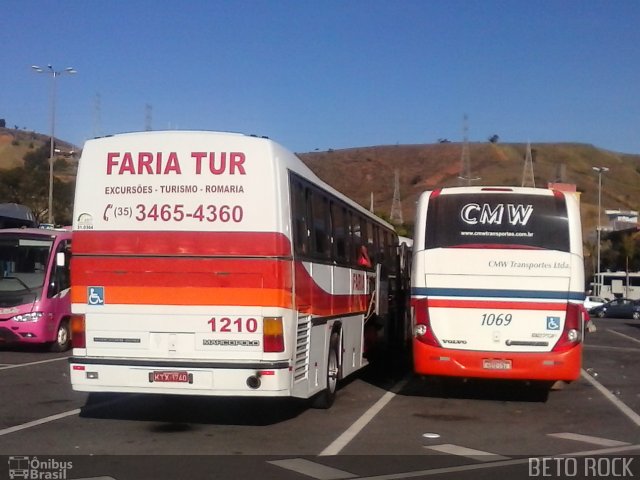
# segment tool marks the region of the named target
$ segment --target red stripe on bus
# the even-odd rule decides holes
[[[72,258],[72,283],[86,285],[142,286],[147,287],[210,287],[269,288],[292,289],[292,263],[288,261],[264,258],[260,259],[190,258],[176,257],[83,257],[77,256]]]
[[[289,308],[296,308],[303,313],[326,316],[361,312],[367,309],[371,295],[359,294],[334,294],[324,291],[313,279],[301,263],[284,260],[266,259],[183,258],[179,257],[89,257],[75,256],[72,260],[72,278],[71,299],[74,304],[87,304],[87,287],[102,286],[104,290],[106,304],[133,305],[212,305],[263,306]],[[295,269],[296,284],[294,300],[293,275]]]
[[[284,234],[269,232],[200,232],[178,231],[90,231],[78,230],[73,232],[73,255],[169,255],[192,256],[240,255],[245,256],[291,256],[291,244],[289,240]]]
[[[502,301],[461,300],[447,299],[430,299],[426,302],[429,308],[469,308],[526,310],[550,310],[565,311],[567,307],[567,303],[537,302],[524,302]]]

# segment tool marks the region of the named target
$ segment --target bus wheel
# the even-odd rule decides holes
[[[327,409],[331,407],[335,400],[340,369],[339,353],[340,341],[338,332],[333,332],[330,339],[328,355],[326,388],[312,399],[312,407],[320,409]]]
[[[71,344],[71,334],[68,320],[64,319],[60,323],[57,331],[56,338],[49,347],[52,352],[61,352],[65,351],[69,349]]]

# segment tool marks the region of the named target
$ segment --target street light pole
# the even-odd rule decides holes
[[[596,284],[599,290],[593,294],[600,296],[601,294],[602,284],[600,264],[601,264],[601,202],[602,180],[602,174],[609,171],[609,167],[595,167],[595,166],[591,168],[598,174],[598,216],[597,239],[597,261]]]
[[[75,68],[69,67],[61,71],[57,71],[49,64],[46,69],[40,67],[36,65],[32,65],[32,69],[38,73],[46,73],[50,74],[52,79],[50,99],[51,103],[50,147],[49,164],[49,180],[48,203],[48,223],[53,225],[53,174],[54,152],[55,118],[56,100],[56,78],[63,74],[75,74],[76,72]]]

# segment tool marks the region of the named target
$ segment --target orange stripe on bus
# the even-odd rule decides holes
[[[110,286],[105,289],[105,296],[104,300],[106,305],[122,304],[135,305],[186,305],[201,306],[206,305],[232,305],[263,306],[287,308],[292,308],[292,297],[289,291],[277,289],[247,288],[220,288],[198,287],[140,287]],[[76,286],[70,290],[72,303],[87,304],[87,287]]]

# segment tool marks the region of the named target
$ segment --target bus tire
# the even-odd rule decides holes
[[[327,369],[326,388],[314,397],[311,404],[313,408],[322,409],[327,409],[331,407],[335,401],[338,381],[341,368],[339,352],[340,342],[340,338],[338,332],[334,331],[331,335],[329,345],[327,365]]]
[[[53,352],[63,352],[69,349],[71,345],[71,333],[68,319],[63,319],[60,323],[57,330],[55,339],[50,345],[50,350]]]

